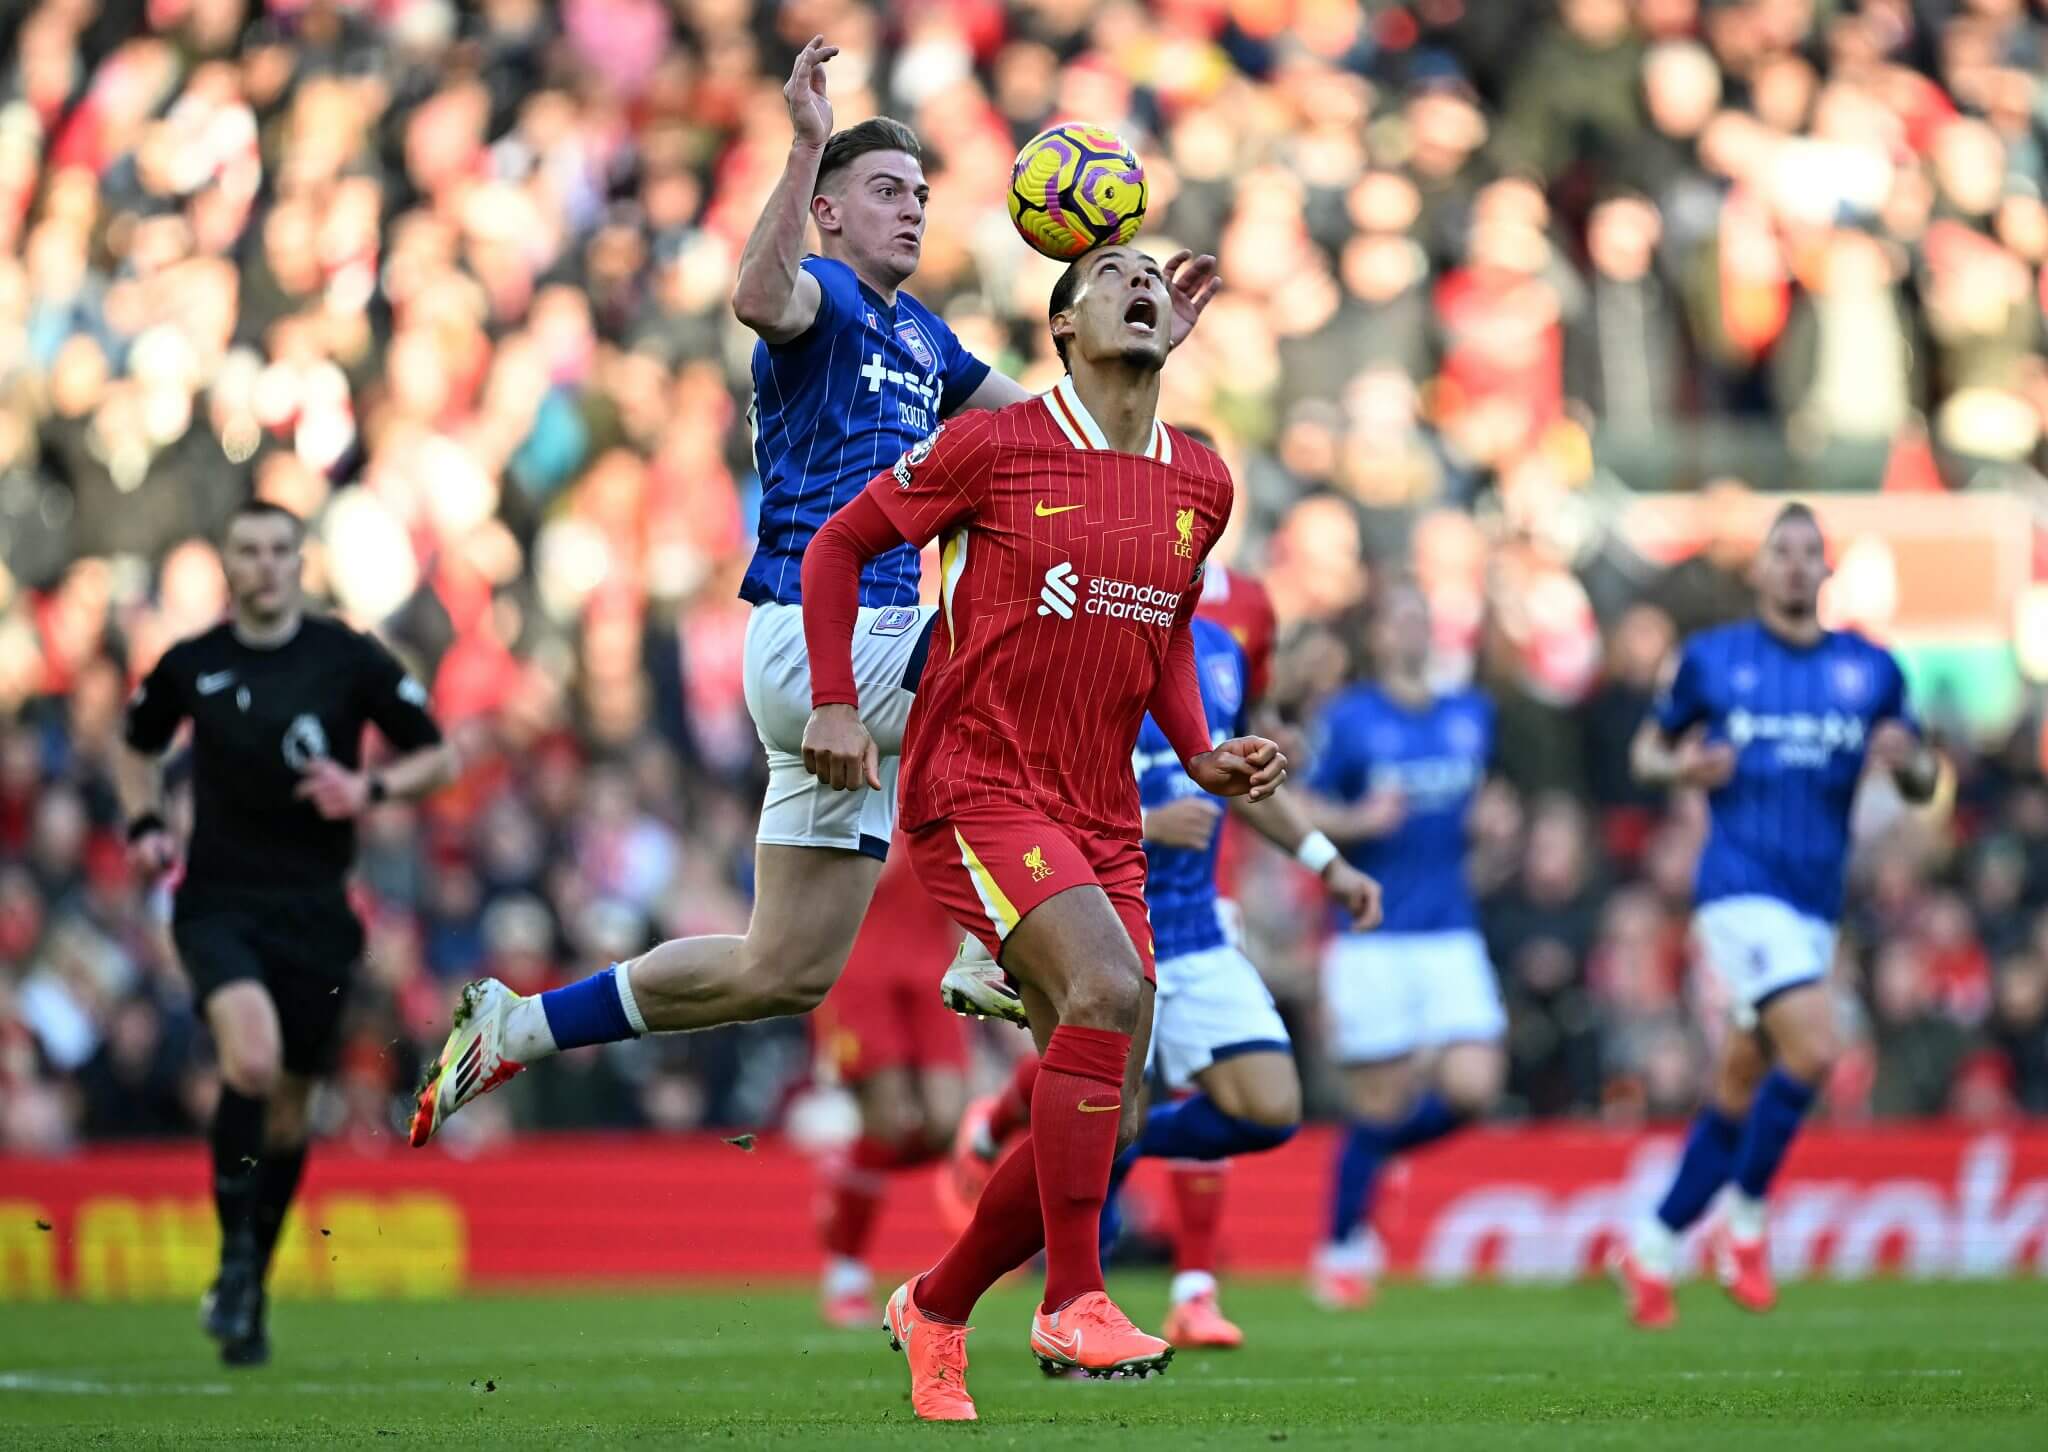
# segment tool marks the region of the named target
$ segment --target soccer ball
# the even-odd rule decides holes
[[[1014,164],[1008,202],[1012,222],[1029,246],[1051,259],[1067,261],[1099,245],[1131,242],[1141,227],[1150,195],[1143,168],[1132,149],[1108,128],[1088,123],[1068,121],[1041,132],[1022,147]]]

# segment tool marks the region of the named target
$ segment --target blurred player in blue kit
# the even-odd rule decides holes
[[[1217,869],[1225,809],[1316,873],[1355,931],[1370,931],[1380,917],[1380,885],[1348,863],[1284,789],[1263,803],[1236,805],[1202,792],[1187,775],[1158,724],[1147,717],[1134,754],[1142,807],[1147,867],[1146,896],[1158,967],[1151,1067],[1174,1099],[1151,1108],[1139,1138],[1118,1160],[1119,1178],[1141,1156],[1205,1163],[1209,1174],[1177,1189],[1181,1218],[1165,1336],[1177,1346],[1235,1347],[1243,1335],[1220,1311],[1214,1267],[1224,1168],[1230,1156],[1271,1148],[1290,1139],[1301,1119],[1301,1093],[1290,1037],[1257,970],[1239,949],[1218,898]],[[1240,735],[1252,701],[1252,672],[1246,654],[1223,626],[1198,616],[1192,624],[1203,701],[1213,741]]]
[[[1492,703],[1474,690],[1438,694],[1427,679],[1431,627],[1426,600],[1413,583],[1396,582],[1378,600],[1369,625],[1369,650],[1377,679],[1334,697],[1315,724],[1309,771],[1312,818],[1358,869],[1380,880],[1388,909],[1377,934],[1340,933],[1327,952],[1322,975],[1322,1007],[1333,1061],[1343,1068],[1349,1123],[1334,1170],[1329,1234],[1310,1270],[1311,1295],[1329,1309],[1358,1309],[1370,1302],[1374,1246],[1368,1229],[1374,1192],[1394,1157],[1447,1136],[1492,1107],[1504,1079],[1505,1012],[1465,875],[1468,819],[1495,745]]]
[[[1739,1305],[1764,1312],[1776,1301],[1766,1245],[1766,1193],[1840,1048],[1827,984],[1850,851],[1850,810],[1867,765],[1889,774],[1907,802],[1925,802],[1940,784],[1940,760],[1921,740],[1907,708],[1904,677],[1892,654],[1853,632],[1827,630],[1818,619],[1819,594],[1828,572],[1823,534],[1811,509],[1794,502],[1780,512],[1764,539],[1756,567],[1758,618],[1698,634],[1684,645],[1674,674],[1633,744],[1632,765],[1641,781],[1706,791],[1710,832],[1698,867],[1694,928],[1699,957],[1719,978],[1734,1021],[1720,1052],[1711,1094],[1692,1125],[1669,1191],[1613,1261],[1634,1323],[1647,1329],[1671,1326],[1680,1239],[1729,1185],[1725,1216],[1711,1243],[1716,1274]]]

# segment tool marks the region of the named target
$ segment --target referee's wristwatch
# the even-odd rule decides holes
[[[380,804],[389,799],[389,791],[386,783],[380,774],[370,773],[367,778],[366,804],[372,806]]]

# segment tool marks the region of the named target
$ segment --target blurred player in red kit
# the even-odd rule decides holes
[[[806,765],[830,786],[872,784],[876,748],[859,719],[850,665],[860,565],[890,546],[942,538],[942,654],[926,677],[907,731],[901,817],[921,882],[1017,979],[1041,1051],[1028,1132],[992,1175],[966,1231],[932,1270],[897,1289],[886,1323],[911,1364],[913,1410],[922,1418],[971,1419],[976,1413],[965,1388],[967,1316],[985,1290],[1044,1246],[1048,1281],[1029,1341],[1042,1367],[1142,1376],[1170,1361],[1172,1346],[1135,1328],[1104,1292],[1096,1237],[1119,1136],[1132,1135],[1152,1004],[1152,968],[1133,749],[1148,709],[1196,784],[1221,796],[1268,796],[1286,773],[1273,743],[1242,737],[1211,748],[1189,629],[1204,562],[1229,518],[1232,484],[1218,456],[1155,419],[1171,295],[1158,264],[1131,247],[1104,247],[1079,258],[1055,285],[1048,313],[1067,376],[1042,398],[949,422],[832,518],[807,551],[802,584],[815,707],[804,739]]]
[[[913,1169],[942,1157],[955,1136],[966,1094],[967,1046],[964,1024],[931,989],[961,940],[961,931],[918,882],[906,840],[900,832],[892,842],[874,897],[838,982],[815,1012],[811,1025],[820,1068],[851,1092],[859,1105],[860,1131],[852,1145],[827,1161],[819,1231],[827,1260],[820,1285],[824,1319],[835,1326],[872,1328],[876,1323],[866,1254],[891,1172]]]

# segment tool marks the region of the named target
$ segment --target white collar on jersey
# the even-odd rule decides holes
[[[1110,446],[1105,435],[1083,403],[1074,386],[1071,375],[1065,375],[1054,388],[1041,396],[1056,424],[1076,449],[1110,451]],[[1143,456],[1170,465],[1173,453],[1170,434],[1162,423],[1155,418],[1151,440]]]

